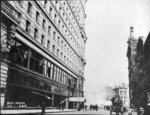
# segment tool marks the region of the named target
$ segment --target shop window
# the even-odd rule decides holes
[[[30,81],[30,87],[35,87],[35,83],[34,79],[31,78]]]
[[[48,85],[48,91],[52,92],[51,91],[51,85]]]
[[[39,81],[35,80],[34,82],[35,84],[35,88],[39,89],[40,88],[39,85]]]
[[[47,91],[48,89],[48,83],[44,83],[44,90]]]
[[[31,51],[30,64],[30,69],[41,74],[43,74],[44,60],[44,58],[40,55],[37,53],[33,51]]]
[[[10,51],[10,55],[12,62],[13,63],[18,64],[22,66],[27,67],[27,64],[28,60],[27,62],[28,58],[28,49],[25,45],[18,42],[17,43],[16,41],[15,46],[12,46]]]
[[[23,82],[22,77],[22,76],[18,74],[15,75],[15,79],[16,83],[15,81],[16,84],[22,85],[22,80]]]
[[[23,81],[24,85],[23,83],[24,86],[29,86],[30,82],[29,78],[28,77],[24,77],[24,83]]]

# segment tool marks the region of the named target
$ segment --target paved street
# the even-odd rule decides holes
[[[84,110],[80,111],[68,112],[54,113],[51,114],[87,114],[92,115],[96,114],[99,115],[97,114],[104,115],[109,115],[109,111],[100,110],[96,111],[91,111],[87,110],[89,111],[82,111]]]
[[[71,115],[77,115],[75,114],[82,115],[110,115],[110,112],[105,110],[100,110],[96,111],[92,110],[93,111],[87,110],[83,110],[79,111],[66,109],[64,111],[58,110],[45,110],[47,111],[43,114],[46,115],[55,115],[53,114],[57,115],[55,114]],[[41,115],[41,110],[31,110],[33,111],[29,110],[19,111],[7,110],[3,111],[5,110],[1,111],[1,114],[7,115],[14,114],[14,115],[19,114],[17,115],[21,114],[19,115],[25,115],[23,114],[28,115]],[[134,111],[132,114],[133,115],[137,115]],[[128,115],[128,113],[124,113],[124,115]],[[115,115],[115,113],[112,114]]]
[[[89,111],[78,111],[70,112],[66,112],[52,113],[47,113],[44,115],[58,114],[72,115],[76,114],[83,115],[81,114],[88,115],[110,115],[110,112],[105,110],[91,111],[87,110]],[[136,113],[132,113],[132,115],[138,115]],[[128,113],[124,113],[124,115],[128,115]],[[115,115],[115,113],[112,114]]]

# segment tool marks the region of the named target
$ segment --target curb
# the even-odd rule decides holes
[[[1,109],[0,114],[5,115],[14,114],[14,115],[18,114],[23,115],[21,114],[30,115],[37,115],[41,114],[42,109],[41,111],[41,109],[39,110],[40,109],[36,110],[30,110],[26,109],[28,110],[2,110]],[[78,111],[75,109],[71,110],[73,109],[69,110],[62,110],[64,111],[60,110],[47,110],[49,109],[45,110],[45,114],[48,113],[53,113],[66,112],[71,112]]]

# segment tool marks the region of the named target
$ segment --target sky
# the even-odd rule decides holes
[[[142,36],[144,37],[144,41],[150,31],[150,0],[88,0],[85,8],[85,12],[87,16],[85,20],[85,30],[87,38],[85,53],[86,61],[87,63],[85,67],[85,72],[84,77],[85,75],[84,90],[84,95],[86,98],[88,104],[102,104],[106,103],[105,99],[106,93],[106,86],[114,86],[115,84],[119,84],[123,83],[128,84],[128,61],[126,56],[127,50],[127,42],[130,32],[130,26],[134,26],[134,34],[135,38]]]

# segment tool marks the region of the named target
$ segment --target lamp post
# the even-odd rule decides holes
[[[41,94],[37,92],[32,91],[32,93],[33,93],[40,96],[45,98],[49,100],[52,100],[49,96]],[[45,105],[46,107],[45,103],[45,99],[44,99],[41,106],[42,106],[42,110],[41,115],[43,115],[45,112]]]

